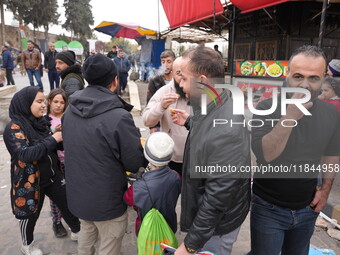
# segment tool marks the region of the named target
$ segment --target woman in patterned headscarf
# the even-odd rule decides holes
[[[33,242],[33,236],[34,228],[42,207],[45,195],[49,196],[58,206],[62,212],[64,218],[72,230],[71,236],[80,231],[80,224],[78,218],[72,215],[67,206],[66,191],[62,174],[60,170],[60,165],[56,151],[58,143],[62,141],[62,136],[60,131],[51,134],[49,127],[49,122],[43,117],[46,105],[44,93],[37,87],[25,87],[14,95],[9,108],[9,114],[11,121],[6,127],[4,134],[4,140],[7,148],[11,156],[11,202],[13,214],[18,219],[23,243],[21,249],[24,254],[35,255],[43,254],[40,249],[35,246]]]

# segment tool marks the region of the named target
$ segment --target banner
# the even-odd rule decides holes
[[[245,61],[236,61],[236,75],[252,77],[270,77],[275,78],[282,77],[286,77],[288,70],[288,61],[267,61],[255,60],[253,61],[247,60]]]

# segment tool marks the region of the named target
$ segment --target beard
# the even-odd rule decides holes
[[[176,91],[176,93],[180,95],[180,98],[185,100],[186,99],[186,95],[182,88],[179,86],[179,82],[178,84],[177,82],[174,78],[174,83]]]

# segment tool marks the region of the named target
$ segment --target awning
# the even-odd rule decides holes
[[[247,0],[249,1],[241,0],[231,0],[232,3],[244,13],[245,13],[268,7],[286,2],[290,1],[292,0]]]
[[[170,28],[173,29],[177,28],[186,24],[188,24],[211,17],[215,15],[223,14],[224,10],[220,1],[221,0],[161,0],[162,5],[170,25]]]

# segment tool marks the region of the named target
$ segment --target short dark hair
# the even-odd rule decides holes
[[[288,65],[288,69],[290,68],[290,64],[291,62],[294,57],[300,54],[302,54],[305,56],[313,57],[316,58],[321,57],[324,59],[325,63],[325,72],[327,69],[326,58],[325,54],[321,48],[317,46],[313,45],[303,45],[295,50],[292,54],[289,60]]]
[[[7,49],[10,48],[6,45],[2,46]]]
[[[111,47],[115,49],[117,48],[114,44],[114,46]]]
[[[189,58],[190,60],[189,70],[195,75],[199,76],[200,75],[204,75],[210,78],[224,78],[224,64],[218,52],[210,48],[202,46],[199,46],[193,49],[190,49],[182,54],[183,59]]]
[[[66,93],[63,89],[59,88],[58,88],[51,90],[48,96],[47,97],[47,114],[50,114],[50,106],[49,102],[51,99],[52,101],[54,97],[60,94],[63,98],[63,99],[65,102],[65,106],[64,111],[65,111],[68,104],[67,98],[67,94]]]
[[[161,59],[164,58],[170,57],[174,59],[176,58],[176,57],[173,51],[169,50],[166,50],[162,52],[160,56]]]
[[[31,40],[28,40],[27,43],[31,43],[33,44],[35,43]]]
[[[330,85],[334,91],[337,96],[340,97],[340,79],[338,76],[337,78],[328,76],[325,78],[323,83],[326,83]]]

